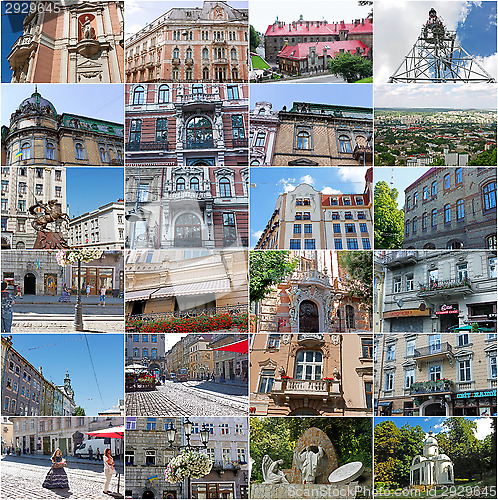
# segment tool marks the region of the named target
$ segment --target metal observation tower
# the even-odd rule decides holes
[[[445,83],[449,82],[458,83],[480,82],[493,83],[497,82],[477,62],[474,57],[467,53],[456,39],[456,32],[447,30],[442,21],[437,15],[436,11],[433,7],[429,12],[429,19],[422,28],[419,37],[411,50],[389,80],[389,83]]]

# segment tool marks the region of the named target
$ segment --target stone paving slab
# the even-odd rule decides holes
[[[55,320],[45,319],[26,321],[20,320],[15,317],[12,326],[12,333],[65,333],[76,332],[73,322],[73,318],[66,320]],[[113,319],[112,317],[98,320],[84,318],[83,317],[84,332],[93,333],[124,333],[124,321],[120,318]]]

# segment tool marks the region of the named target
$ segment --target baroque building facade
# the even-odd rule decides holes
[[[456,328],[470,327],[475,323],[480,328],[497,330],[497,305],[496,300],[497,286],[496,251],[460,250],[405,250],[385,252],[376,255],[385,272],[384,291],[381,310],[382,316],[380,331],[376,327],[376,331],[396,333],[409,332],[417,333],[448,332]]]
[[[127,333],[125,343],[125,360],[127,365],[140,364],[146,366],[149,373],[154,375],[158,379],[166,373],[167,364],[165,354],[165,334],[131,333]]]
[[[2,249],[31,249],[36,242],[37,232],[31,224],[32,218],[28,209],[39,201],[46,204],[50,200],[56,200],[56,204],[64,212],[66,208],[66,167],[62,165],[57,167],[45,166],[34,167],[30,166],[9,167],[7,166],[1,167],[1,227]],[[66,236],[66,229],[59,220],[50,227]]]
[[[439,416],[491,416],[497,413],[497,334],[461,330],[450,333],[386,333],[375,337],[375,377],[376,410],[378,415]]]
[[[421,248],[428,249],[443,248],[458,249],[462,248],[497,249],[497,236],[496,232],[497,216],[496,187],[496,168],[432,167],[418,179],[405,189],[405,218],[403,248]]]
[[[275,141],[278,123],[278,116],[276,112],[272,111],[272,104],[266,101],[256,102],[255,108],[250,113],[250,166],[268,166],[272,165]]]
[[[372,410],[373,362],[373,340],[370,332],[340,335],[321,333],[310,333],[288,334],[278,333],[256,334],[251,337],[250,410],[252,415],[285,416],[362,416],[370,414]]]
[[[150,84],[131,84],[125,86],[125,119],[127,140],[126,147],[126,159],[130,166],[148,166],[161,165],[184,166],[225,166],[248,165],[248,85],[240,84],[214,84],[192,83]]]
[[[35,92],[23,101],[11,116],[9,127],[2,125],[2,158],[5,164],[18,167],[33,166],[102,166],[123,165],[123,154],[124,148],[122,124],[66,113],[58,114],[54,105],[40,94],[35,86]],[[8,95],[4,93],[4,98]]]
[[[279,119],[274,151],[273,165],[278,166],[359,166],[372,165],[373,112],[371,108],[309,103],[305,102],[295,102],[288,111],[285,106],[278,114]]]
[[[227,1],[203,1],[202,7],[174,7],[126,40],[126,79],[127,83],[146,82],[170,82],[179,81],[202,82],[248,82],[248,10],[231,7]]]
[[[114,1],[91,1],[80,0],[69,2],[57,1],[37,1],[37,8],[27,14],[23,21],[23,32],[14,43],[7,58],[12,72],[11,83],[121,83],[124,79],[124,2]]]
[[[249,171],[248,167],[193,167],[130,167],[126,169],[126,179],[127,237],[126,246],[134,249],[145,248],[244,248],[248,246],[248,193]]]

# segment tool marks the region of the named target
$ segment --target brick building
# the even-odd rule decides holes
[[[126,210],[128,214],[127,231],[127,246],[131,248],[200,248],[243,248],[248,246],[248,191],[249,171],[248,167],[209,167],[205,166],[171,167],[130,167],[126,169]],[[137,210],[140,220],[129,216]]]
[[[5,164],[20,167],[33,165],[40,166],[98,166],[123,165],[123,124],[66,113],[58,114],[54,105],[39,94],[35,86],[35,92],[29,97],[23,100],[17,109],[11,115],[9,127],[2,126],[2,154],[5,158]],[[1,97],[8,98],[8,93],[4,92]]]
[[[373,342],[371,333],[366,332],[361,334],[334,335],[325,333],[303,333],[295,334],[273,333],[253,335],[251,341],[250,407],[252,415],[285,416],[332,416],[336,415],[353,416],[369,415],[372,405],[373,365]]]
[[[375,378],[376,382],[376,408],[379,415],[462,416],[486,416],[497,415],[497,373],[496,354],[497,348],[496,333],[476,333],[468,331],[458,331],[453,333],[434,333],[430,334],[410,333],[387,333],[376,338]]]
[[[264,35],[265,47],[265,59],[269,62],[278,62],[278,54],[287,46],[295,46],[299,44],[316,43],[328,42],[329,44],[333,42],[355,40],[360,41],[371,51],[373,43],[373,25],[370,18],[362,19],[357,19],[349,23],[342,22],[329,23],[325,20],[319,21],[306,21],[302,19],[288,24],[278,20],[268,27]],[[373,57],[370,53],[368,57]]]
[[[268,166],[272,165],[275,140],[278,123],[278,117],[276,112],[272,111],[272,104],[268,102],[263,101],[256,103],[254,110],[250,111],[250,166]]]
[[[127,83],[144,82],[172,82],[176,81],[205,82],[248,82],[248,9],[236,9],[224,1],[204,1],[202,7],[174,7],[130,37],[126,42],[126,79]]]
[[[126,158],[130,165],[223,166],[248,165],[248,85],[238,84],[218,85],[220,84],[138,84],[126,85],[125,98],[126,135]]]
[[[27,14],[23,21],[23,32],[14,43],[7,58],[12,71],[12,83],[119,83],[123,82],[124,64],[124,20],[123,16],[124,2],[108,1],[89,2],[82,0],[67,2],[57,0],[37,2],[37,9]]]
[[[371,108],[332,105],[301,102],[294,102],[292,107],[288,112],[285,106],[278,114],[279,122],[275,143],[273,165],[278,166],[345,166],[372,165],[372,153],[373,113]]]
[[[496,168],[466,168],[434,167],[429,169],[418,179],[405,189],[405,230],[403,248],[422,248],[426,249],[445,248],[459,249],[466,248],[497,249],[497,241],[496,225],[497,217],[496,190]]]
[[[66,167],[62,165],[57,167],[48,166],[44,167],[23,166],[15,167],[1,166],[1,225],[2,249],[32,249],[38,232],[31,226],[32,217],[27,210],[38,201],[46,203],[50,200],[56,200],[62,211],[66,211]],[[49,224],[49,228],[66,236],[65,228],[59,220],[53,224]]]

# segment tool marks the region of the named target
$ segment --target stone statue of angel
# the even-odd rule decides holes
[[[319,463],[324,455],[324,449],[320,446],[307,446],[304,450],[299,453],[295,450],[294,455],[295,463],[301,472],[303,477],[303,484],[311,484],[315,483],[318,474],[317,471]]]
[[[264,455],[262,462],[262,471],[264,480],[263,484],[272,484],[289,483],[283,471],[279,471],[278,467],[283,464],[283,460],[273,461],[268,455]]]

